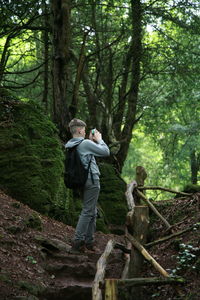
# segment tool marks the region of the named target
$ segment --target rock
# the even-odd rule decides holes
[[[41,213],[48,214],[54,210],[54,206],[65,207],[68,198],[63,179],[63,172],[64,166],[63,161],[64,157],[61,143],[59,139],[56,127],[44,113],[39,105],[33,102],[23,102],[13,98],[14,97],[0,88],[0,177],[1,187],[13,197]]]
[[[71,247],[71,246],[68,245],[57,239],[53,238],[52,239],[41,236],[36,235],[35,237],[34,237],[36,241],[40,243],[46,250],[53,251],[61,251],[68,252]]]
[[[120,177],[116,172],[113,166],[107,163],[100,163],[100,170],[102,175],[101,180],[101,191],[100,195],[99,200],[100,205],[104,213],[107,224],[124,225],[126,217],[127,212],[128,212],[127,208],[126,197],[125,199],[126,184]]]

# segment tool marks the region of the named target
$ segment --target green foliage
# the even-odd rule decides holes
[[[149,174],[148,183],[180,188],[191,180],[191,150],[194,150],[198,161],[200,151],[199,128],[199,80],[199,18],[198,13],[199,3],[192,1],[165,1],[141,1],[142,7],[142,55],[140,63],[140,84],[138,101],[135,103],[138,116],[143,113],[132,141],[123,171],[123,176],[127,182],[134,177],[133,169],[138,165],[143,165]],[[124,128],[127,113],[132,105],[128,106],[127,101],[136,76],[131,78],[132,63],[137,61],[137,53],[131,52],[130,65],[126,68],[129,48],[134,44],[132,33],[131,1],[94,1],[73,6],[71,10],[71,41],[69,47],[77,61],[80,56],[83,43],[83,36],[87,35],[84,51],[84,69],[78,92],[78,99],[77,115],[86,120],[88,124],[102,129],[107,141],[112,142],[113,129],[119,120],[113,121],[121,97],[121,102],[125,104],[125,110],[120,112],[123,117],[120,129]],[[2,85],[6,86],[11,89],[25,101],[30,97],[41,103],[44,88],[43,73],[44,32],[49,30],[45,24],[45,18],[48,14],[43,14],[43,3],[35,0],[26,1],[23,5],[18,1],[14,0],[8,2],[3,0],[1,8],[0,34],[0,52],[3,72]],[[69,63],[69,77],[67,92],[68,107],[73,96],[75,79],[77,74],[77,64],[71,59]],[[24,143],[23,134],[14,133],[15,146],[19,147]],[[87,99],[97,110],[97,117],[88,109]],[[37,154],[31,163],[31,168],[37,170],[38,165]],[[59,187],[56,198],[61,199],[64,195],[63,189]],[[49,109],[52,96],[52,86],[50,82],[49,87]],[[34,186],[41,184],[40,178],[35,178]],[[53,210],[58,215],[61,206],[55,206]],[[43,164],[51,164],[51,160],[43,158]],[[124,87],[122,83],[127,73],[128,79]],[[121,140],[126,139],[117,132],[117,138]],[[46,2],[48,12],[51,2]],[[35,151],[29,147],[26,152]],[[51,62],[51,55],[49,55],[49,66]],[[41,187],[41,195],[45,193]],[[24,154],[24,161],[28,157]],[[134,28],[140,24],[134,24]]]
[[[177,267],[171,271],[171,274],[174,275],[179,275],[181,271],[191,269],[191,270],[195,270],[196,268],[195,263],[197,259],[197,257],[194,253],[199,250],[198,248],[193,246],[194,245],[186,244],[182,244],[184,243],[180,244],[180,250],[176,258],[177,258]]]
[[[35,264],[38,262],[31,256],[27,256],[25,260],[31,263],[31,264]]]

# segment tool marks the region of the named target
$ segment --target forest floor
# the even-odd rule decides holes
[[[21,203],[0,191],[0,300],[65,300],[69,299],[90,300],[92,283],[96,272],[96,264],[108,241],[112,239],[125,245],[125,239],[123,235],[105,234],[97,232],[95,238],[99,250],[95,253],[88,251],[81,255],[70,254],[69,250],[74,232],[74,228],[39,214]],[[159,210],[171,224],[176,224],[173,231],[180,231],[193,225],[197,224],[193,229],[179,236],[147,249],[160,265],[172,275],[182,276],[187,280],[185,285],[180,287],[182,296],[177,296],[177,290],[168,285],[162,286],[143,288],[146,300],[150,299],[167,300],[175,299],[196,300],[200,299],[200,236],[199,232],[200,212],[200,194],[194,194],[192,198],[174,199],[172,203],[163,201],[156,205]],[[106,278],[120,278],[124,265],[124,256],[120,249],[115,249],[110,258],[106,274]],[[152,219],[149,241],[168,235],[161,221],[154,217]],[[149,263],[145,262],[142,277],[158,277],[159,275]]]

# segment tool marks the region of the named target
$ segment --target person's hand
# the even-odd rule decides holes
[[[101,140],[102,139],[102,135],[96,128],[94,134],[91,133],[93,132],[90,132],[89,139],[95,142],[97,142]]]

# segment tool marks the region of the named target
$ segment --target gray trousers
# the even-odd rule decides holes
[[[97,203],[99,195],[100,189],[100,184],[99,180],[95,179],[94,180],[94,184],[90,178],[88,178],[84,188],[83,201],[83,205],[81,213],[76,227],[74,240],[85,241],[85,243],[92,243],[94,240],[94,234],[96,230],[96,225],[97,207]]]

